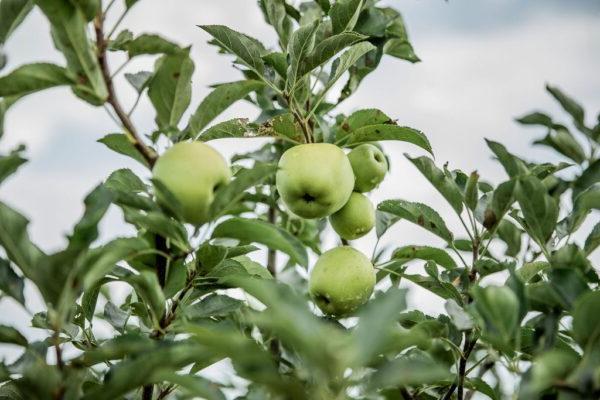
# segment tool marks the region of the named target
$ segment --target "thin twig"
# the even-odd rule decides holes
[[[155,153],[144,143],[126,112],[123,109],[116,95],[111,76],[106,55],[107,42],[104,36],[103,25],[103,16],[101,14],[96,17],[94,25],[96,34],[97,56],[101,70],[108,92],[107,103],[111,105],[122,125],[133,140],[133,144],[148,163],[151,168],[157,157]]]

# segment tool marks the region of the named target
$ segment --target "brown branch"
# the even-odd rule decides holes
[[[276,278],[277,270],[277,257],[276,250],[269,248],[267,256],[267,269],[275,279]],[[272,338],[270,342],[270,350],[274,357],[278,360],[281,358],[280,343],[276,338]],[[273,224],[275,224],[277,219],[277,211],[275,205],[270,205],[268,212],[268,221]]]
[[[153,394],[153,384],[148,384],[143,387],[142,394],[142,400],[152,400]]]
[[[106,54],[107,42],[104,36],[103,26],[104,16],[101,12],[95,19],[94,24],[96,36],[97,58],[108,92],[107,103],[110,104],[125,129],[133,141],[133,145],[140,153],[146,161],[151,169],[152,168],[158,156],[143,141],[129,117],[122,107],[117,97],[112,80],[109,68]]]
[[[453,383],[448,390],[442,399],[445,400],[450,400],[455,390],[457,390],[457,400],[463,400],[464,390],[464,382],[466,375],[466,368],[469,357],[471,353],[475,346],[477,339],[470,340],[471,333],[465,332],[465,342],[463,346],[463,351],[461,355],[459,363],[458,376],[458,383]]]

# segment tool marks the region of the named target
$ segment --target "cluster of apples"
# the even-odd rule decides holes
[[[388,168],[384,154],[373,144],[362,144],[353,149],[348,155],[338,146],[325,143],[311,143],[292,147],[281,156],[276,177],[277,190],[289,210],[300,217],[308,219],[328,217],[334,229],[343,239],[352,240],[363,236],[373,228],[375,221],[374,207],[364,193],[373,189],[383,180]],[[210,206],[218,189],[230,181],[231,173],[226,161],[215,149],[201,142],[180,142],[168,149],[157,161],[153,169],[154,180],[164,185],[179,203],[181,215],[186,222],[196,225],[208,222]],[[342,246],[327,251],[320,256],[311,273],[308,289],[317,305],[326,315],[343,316],[352,312],[369,299],[375,284],[375,274],[373,266],[368,257],[350,246]],[[158,200],[164,204],[170,201],[157,187]]]
[[[285,152],[280,159],[276,180],[277,189],[283,201],[291,212],[303,218],[321,218],[328,217],[332,226],[341,238],[351,240],[364,236],[372,229],[375,223],[375,213],[373,205],[363,193],[373,190],[384,178],[388,168],[385,156],[377,147],[371,144],[362,144],[353,149],[348,155],[339,147],[329,143],[314,143],[295,146]],[[317,306],[326,314],[336,316],[343,316],[351,313],[368,300],[375,286],[375,271],[369,259],[359,251],[349,246],[342,246],[327,251],[320,256],[311,273],[309,284],[309,291]]]

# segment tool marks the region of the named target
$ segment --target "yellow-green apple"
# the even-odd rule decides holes
[[[209,208],[213,200],[215,191],[222,186],[228,184],[231,178],[231,173],[226,161],[221,154],[208,145],[201,142],[180,142],[170,148],[158,159],[153,168],[153,178],[162,183],[174,196],[178,201],[181,207],[181,214],[185,221],[195,225],[199,225],[207,221]],[[161,197],[159,189],[157,190],[159,201],[166,202],[167,200]]]
[[[383,180],[388,169],[387,161],[382,151],[374,145],[366,143],[355,147],[348,155],[355,177],[355,183],[354,190],[362,193],[370,191],[379,185]]]
[[[294,146],[286,151],[280,159],[276,176],[276,183],[277,189],[283,201],[291,212],[303,218],[309,219],[326,217],[337,211],[344,206],[351,194],[354,186],[354,176],[350,162],[342,149],[332,144],[324,143],[314,143]]]
[[[341,209],[329,217],[331,225],[341,238],[348,240],[358,239],[368,233],[373,227],[375,223],[375,211],[373,206],[369,199],[361,193],[353,192],[348,201]]]
[[[376,281],[374,267],[368,258],[361,252],[349,246],[342,246],[330,250],[322,254],[317,261],[311,273],[309,281],[309,291],[315,303],[325,314],[338,317],[342,317],[352,313],[367,301],[372,293]]]

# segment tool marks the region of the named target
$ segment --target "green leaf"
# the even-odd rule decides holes
[[[126,134],[117,133],[113,133],[107,135],[97,141],[107,146],[110,149],[118,153],[134,159],[142,164],[147,167],[150,167],[147,161],[136,148],[133,142]]]
[[[124,76],[129,83],[135,88],[138,93],[141,93],[147,87],[151,80],[153,73],[148,71],[140,71],[136,73],[125,73]]]
[[[146,184],[136,175],[129,169],[124,168],[112,172],[106,180],[104,185],[109,189],[114,191],[139,192],[146,192],[148,188]]]
[[[286,54],[279,52],[273,52],[266,55],[262,56],[262,58],[266,65],[272,67],[279,76],[286,79],[288,65],[287,60]]]
[[[554,123],[551,117],[544,113],[540,112],[533,112],[516,119],[517,122],[524,125],[539,125],[544,126],[550,128],[554,126]]]
[[[266,20],[271,26],[273,26],[279,38],[280,44],[284,49],[287,44],[293,28],[291,19],[289,17],[286,11],[286,2],[283,0],[261,0],[259,4],[262,10]]]
[[[31,10],[33,6],[33,2],[30,0],[2,0],[0,3],[0,47],[5,43],[15,29],[20,25]]]
[[[384,388],[414,386],[425,384],[431,384],[452,378],[450,372],[438,362],[429,357],[426,353],[414,351],[406,355],[402,355],[396,358],[386,362],[374,372],[369,383],[370,388]]]
[[[211,400],[226,400],[225,396],[217,384],[206,379],[200,376],[187,374],[177,374],[172,371],[160,370],[152,374],[155,381],[160,382],[164,381],[178,386],[178,391],[181,391],[189,397],[186,398],[192,398],[200,396],[202,399]]]
[[[388,24],[385,29],[385,36],[388,38],[383,47],[383,52],[388,55],[414,63],[421,61],[414,51],[414,50],[409,40],[407,31],[402,16],[398,13],[394,11],[395,15],[393,21]]]
[[[130,314],[124,311],[108,300],[104,307],[103,316],[105,320],[119,332],[123,332],[126,327],[127,322],[130,316]]]
[[[216,219],[236,203],[242,199],[246,190],[256,186],[273,177],[278,167],[273,164],[257,164],[251,169],[243,169],[237,172],[233,181],[219,189],[215,194],[215,197],[210,206],[209,213],[211,220]]]
[[[264,244],[269,248],[281,251],[289,255],[292,260],[302,266],[307,267],[308,263],[308,257],[304,245],[295,237],[285,230],[275,225],[256,219],[245,219],[236,217],[227,220],[218,225],[214,230],[212,236],[216,238],[223,237],[237,239],[246,242],[252,242]]]
[[[516,275],[525,283],[527,283],[533,279],[537,274],[549,268],[550,264],[545,261],[538,261],[536,262],[526,263],[520,268],[516,271]]]
[[[586,189],[596,183],[600,182],[600,159],[597,159],[589,165],[573,183],[573,189],[572,198],[576,199],[579,194]]]
[[[0,97],[13,96],[22,96],[52,87],[74,84],[74,81],[65,68],[49,63],[35,63],[33,64],[27,64],[17,68],[8,74],[0,78]]]
[[[157,275],[155,271],[145,270],[138,275],[133,275],[128,278],[128,280],[136,290],[136,291],[149,307],[153,315],[155,322],[158,323],[164,314],[165,308],[165,299],[164,294],[159,283]]]
[[[560,127],[548,134],[547,136],[540,140],[535,141],[534,144],[549,146],[564,156],[578,163],[582,163],[586,158],[585,152],[583,148],[579,143],[567,129],[563,127]]]
[[[362,8],[363,2],[362,0],[337,0],[328,12],[331,20],[333,34],[337,34],[346,31],[352,31],[357,21]]]
[[[353,32],[343,32],[327,38],[316,45],[305,57],[301,62],[297,78],[298,80],[316,68],[325,63],[338,53],[347,47],[366,39],[366,36]]]
[[[373,45],[366,41],[361,42],[351,46],[337,59],[332,63],[332,67],[330,75],[324,87],[319,94],[315,103],[316,105],[320,104],[327,93],[333,86],[351,67],[357,63],[357,61],[367,53],[375,49]]]
[[[488,146],[494,153],[504,168],[507,173],[510,177],[514,177],[520,174],[524,174],[528,173],[527,167],[523,161],[517,157],[508,152],[505,146],[497,142],[486,139],[486,142]]]
[[[454,180],[450,179],[444,172],[437,167],[431,159],[425,156],[415,158],[411,158],[407,155],[405,155],[407,159],[411,161],[419,170],[443,196],[459,215],[462,211],[463,207],[463,194],[457,185]]]
[[[382,351],[386,349],[395,338],[394,334],[397,329],[397,319],[399,315],[406,307],[406,290],[391,287],[384,293],[379,295],[374,299],[368,302],[364,308],[359,312],[359,322],[352,332],[354,356],[354,364],[358,366],[363,366],[367,365],[377,357]],[[377,327],[376,331],[372,327]]]
[[[200,134],[197,138],[197,140],[205,142],[207,141],[226,138],[253,138],[261,136],[253,127],[248,124],[248,120],[243,118],[238,118],[226,121],[217,124],[209,128]]]
[[[190,248],[187,240],[187,233],[183,225],[179,222],[166,216],[162,213],[153,211],[145,213],[136,210],[128,209],[124,209],[124,215],[126,221],[150,232],[160,235],[165,238],[169,239],[177,246],[184,250]]]
[[[130,58],[140,55],[147,55],[160,54],[175,55],[181,52],[181,48],[176,44],[157,35],[153,34],[142,34],[133,39],[126,42],[121,45],[116,47],[116,49],[127,51]]]
[[[502,219],[497,229],[497,233],[499,238],[506,243],[507,247],[505,254],[512,257],[516,257],[519,253],[521,249],[522,230],[518,228],[515,224],[506,219]]]
[[[528,227],[528,231],[542,243],[546,243],[554,231],[557,222],[559,210],[556,200],[547,194],[545,187],[540,180],[532,176],[527,176],[519,179],[516,188],[516,196]]]
[[[549,85],[546,85],[546,90],[559,102],[563,109],[571,115],[573,119],[575,124],[580,127],[584,126],[585,120],[585,113],[583,108],[573,99],[567,95],[563,92],[557,87]]]
[[[567,351],[556,349],[552,349],[539,355],[533,360],[531,368],[524,382],[521,386],[519,394],[521,398],[539,398],[542,393],[551,388],[557,382],[566,379],[571,372],[576,369],[579,362],[579,357]]]
[[[581,347],[585,349],[592,340],[598,343],[600,332],[600,314],[596,311],[600,309],[600,292],[595,291],[593,292],[589,292],[580,297],[576,302],[572,313],[573,319],[573,338],[579,343]]]
[[[166,55],[157,61],[155,72],[149,84],[148,95],[157,113],[156,119],[158,124],[162,129],[171,128],[176,128],[183,114],[189,106],[191,98],[191,79],[194,69],[194,64],[189,55],[189,50],[175,54]]]
[[[17,169],[28,160],[20,156],[24,149],[21,145],[15,149],[11,151],[8,155],[4,156],[0,156],[0,184],[8,177],[18,170]]]
[[[592,185],[580,193],[575,199],[572,213],[568,216],[569,226],[569,232],[573,232],[580,226],[591,211],[595,209],[600,211],[600,183]]]
[[[199,270],[205,273],[209,272],[223,261],[228,254],[228,251],[226,247],[212,245],[205,241],[199,248],[196,253],[196,256],[198,263]]]
[[[391,118],[379,109],[362,109],[354,112],[347,118],[344,121],[341,125],[341,129],[347,133],[353,132],[357,129],[371,125],[386,124],[393,124],[394,122]],[[362,43],[358,45],[364,44]]]
[[[25,277],[30,279],[37,284],[42,293],[45,293],[43,282],[43,273],[37,267],[41,258],[45,256],[40,249],[31,242],[27,233],[28,220],[11,208],[0,202],[0,220],[3,222],[0,225],[0,244],[6,253],[7,257],[18,267]]]
[[[7,260],[0,258],[0,290],[2,293],[11,297],[21,304],[25,306],[24,287],[24,280],[15,273]]]
[[[584,250],[587,255],[590,255],[594,250],[600,246],[600,223],[599,221],[594,227],[586,239],[584,247]]]
[[[12,97],[8,97],[0,98],[0,138],[3,136],[4,132],[4,121],[7,110],[21,97],[18,96],[10,96]]]
[[[445,223],[437,212],[424,204],[405,201],[397,198],[397,200],[387,200],[379,204],[377,209],[398,216],[418,225],[444,239],[446,242],[451,243],[453,238],[452,234],[447,228]]]
[[[199,132],[207,126],[210,122],[234,103],[245,98],[250,93],[258,90],[264,87],[264,82],[253,80],[242,80],[218,85],[213,91],[204,98],[194,113],[191,117],[186,130],[186,136],[191,137],[196,137]]]
[[[289,67],[287,73],[286,86],[291,93],[295,87],[297,83],[302,77],[301,70],[303,61],[309,53],[313,50],[315,42],[315,34],[318,25],[315,22],[301,27],[292,33],[287,49],[289,56]]]
[[[447,252],[438,248],[427,246],[421,246],[412,245],[408,246],[404,246],[396,249],[393,253],[391,259],[392,260],[404,262],[408,262],[415,259],[419,259],[427,261],[432,261],[446,269],[455,269],[457,266],[455,262]]]
[[[430,276],[416,275],[402,273],[401,276],[444,299],[454,299],[457,303],[462,304],[462,297],[456,288],[451,283],[442,281],[436,278]]]
[[[375,214],[376,218],[375,225],[377,238],[379,238],[394,224],[400,220],[400,217],[394,215],[377,209]]]
[[[472,293],[476,310],[483,320],[484,324],[484,334],[490,341],[498,346],[502,350],[510,350],[519,322],[519,302],[517,297],[511,289],[505,286],[491,286],[483,287],[477,286],[472,288]]]
[[[259,277],[263,279],[273,279],[273,277],[266,267],[254,261],[245,255],[236,256],[233,260],[238,261],[249,275],[250,275]],[[227,255],[230,256],[229,250]]]
[[[76,7],[68,0],[34,0],[49,20],[52,27],[52,34],[56,47],[62,52],[66,59],[69,72],[75,77],[77,84],[73,89],[75,94],[94,105],[101,105],[106,101],[108,94],[104,80],[95,52],[87,35],[87,22],[86,17],[80,9]]]
[[[470,209],[474,211],[476,209],[478,200],[478,187],[479,175],[477,171],[473,171],[470,175],[466,185],[465,192],[465,202],[466,206]]]
[[[235,31],[223,25],[204,25],[199,27],[211,35],[216,40],[219,45],[230,53],[236,55],[244,64],[261,77],[264,76],[264,63],[261,56],[264,51],[264,47],[255,39]]]
[[[0,325],[0,343],[6,343],[13,344],[26,347],[28,344],[27,340],[19,331],[12,327],[4,325]]]
[[[359,128],[352,132],[347,137],[346,145],[354,145],[367,142],[392,140],[408,142],[420,147],[433,155],[431,146],[426,136],[421,132],[415,129],[408,127],[404,127],[393,124],[377,124],[375,125],[370,125]]]
[[[199,302],[184,308],[184,313],[187,318],[193,319],[197,319],[213,317],[222,317],[238,310],[243,306],[244,302],[225,295],[217,294],[213,293],[205,297]]]

